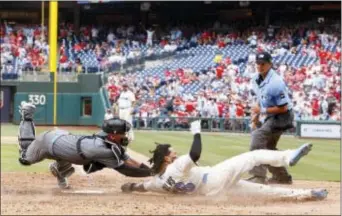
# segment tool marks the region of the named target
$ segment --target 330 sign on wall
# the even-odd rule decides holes
[[[45,105],[46,103],[46,96],[41,94],[29,94],[28,97],[28,102],[29,102],[35,105]]]

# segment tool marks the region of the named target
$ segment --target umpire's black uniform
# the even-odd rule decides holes
[[[271,61],[271,55],[265,52],[257,55],[256,58],[260,75],[253,79],[253,89],[258,99],[258,103],[260,108],[260,113],[266,116],[265,119],[260,127],[252,132],[252,136],[250,146],[250,150],[265,149],[276,150],[277,143],[282,133],[286,130],[293,127],[293,122],[294,116],[292,112],[292,103],[289,97],[286,85],[283,80],[274,70],[270,68],[272,64]],[[270,183],[279,183],[292,184],[292,177],[288,173],[285,167],[273,167],[260,165],[249,172],[254,176],[248,180],[259,183],[266,183],[267,168],[273,174],[272,178],[267,181]],[[268,113],[270,107],[277,107],[285,112],[276,114],[272,113]]]

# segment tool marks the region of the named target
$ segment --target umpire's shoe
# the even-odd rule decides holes
[[[58,169],[57,164],[58,163],[51,163],[49,166],[50,171],[57,179],[59,188],[62,189],[68,189],[70,188],[67,180],[67,177],[71,176],[74,172],[75,171],[73,167],[71,167],[71,169],[63,175],[62,175]]]

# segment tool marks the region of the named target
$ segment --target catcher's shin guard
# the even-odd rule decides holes
[[[35,139],[35,126],[33,121],[33,117],[35,109],[35,106],[31,104],[24,101],[23,101],[19,107],[19,112],[21,115],[21,120],[19,128],[18,137],[20,160],[18,161],[25,161],[25,155],[26,151],[29,146]],[[28,165],[26,162],[24,163],[20,163],[24,165]]]
[[[35,105],[32,104],[25,101],[22,101],[19,107],[19,112],[21,116],[21,120],[23,120],[32,121],[33,119],[34,113],[36,108]]]
[[[67,177],[71,176],[75,171],[74,167],[72,167],[71,163],[58,161],[59,162],[54,162],[50,164],[49,169],[50,167],[50,171],[57,179],[59,188],[64,189],[70,188],[69,187],[69,183],[68,185]]]

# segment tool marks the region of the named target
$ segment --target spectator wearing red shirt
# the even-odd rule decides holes
[[[75,52],[78,52],[82,50],[81,44],[77,43],[78,44],[75,44],[73,48],[74,48]]]
[[[181,84],[185,85],[189,83],[190,83],[190,79],[188,77],[185,77],[181,78]]]
[[[236,114],[237,118],[243,118],[244,116],[244,107],[239,99],[236,104]]]
[[[226,45],[223,40],[224,39],[219,39],[219,41],[217,43],[218,48],[224,48]]]
[[[90,30],[91,32],[90,27],[86,27],[83,32],[83,34],[85,38],[86,41],[89,41],[90,39]]]
[[[168,41],[166,39],[162,39],[160,43],[160,44],[163,48],[167,43],[168,45]]]
[[[316,33],[312,30],[309,36],[309,40],[311,44],[313,42],[317,39],[317,37]]]
[[[158,102],[158,104],[160,107],[164,107],[166,105],[166,101],[164,97],[161,97]]]
[[[33,57],[32,60],[32,64],[34,67],[38,67],[39,64],[38,59],[37,57]]]
[[[34,31],[34,36],[35,38],[41,35],[41,32],[37,27]]]
[[[67,62],[68,60],[67,56],[66,55],[62,55],[60,58],[60,61],[58,62],[62,63],[62,64]]]
[[[223,74],[224,70],[224,67],[221,63],[216,69],[216,75],[217,79],[222,79]]]
[[[341,91],[339,91],[335,90],[334,95],[334,96],[336,99],[336,100],[340,102],[341,100]]]
[[[180,78],[183,78],[184,76],[184,70],[180,68],[176,71],[176,76]]]
[[[39,55],[40,51],[36,46],[34,49],[33,47],[32,54],[32,55],[37,57]]]
[[[240,84],[243,82],[243,78],[242,77],[238,77],[235,79],[235,83]]]
[[[108,88],[109,94],[109,98],[112,104],[113,103],[114,103],[116,98],[119,94],[119,88],[116,86],[112,84],[112,86],[111,84]]]
[[[327,64],[327,60],[328,54],[326,51],[322,50],[320,50],[318,55],[320,59],[320,64]]]
[[[318,100],[316,97],[312,100],[311,104],[312,108],[312,115],[314,119],[315,120],[319,120],[320,114],[320,105]]]
[[[220,102],[217,102],[218,111],[219,113],[219,117],[222,117],[223,115],[223,114],[225,107],[224,103]]]
[[[20,46],[22,43],[24,39],[24,36],[22,31],[21,30],[18,34],[17,39],[16,37],[17,41],[17,46]]]
[[[195,109],[195,104],[192,102],[186,102],[185,105],[186,112],[190,113],[194,111]]]
[[[168,69],[166,69],[164,73],[165,77],[168,78],[172,76],[172,72]]]
[[[301,71],[303,70],[300,69],[298,70],[297,71],[295,75],[295,82],[303,82],[305,80],[305,76]]]
[[[204,40],[208,40],[208,39],[210,35],[208,31],[204,31],[201,36],[202,39]]]
[[[5,35],[5,29],[2,24],[1,26],[0,24],[0,36],[2,39]]]
[[[231,60],[228,56],[225,60],[225,64],[228,65],[232,64],[231,63]]]
[[[63,44],[60,48],[60,52],[59,53],[60,55],[64,55],[65,53],[65,48]]]
[[[13,46],[12,48],[12,52],[15,57],[18,57],[19,55],[19,50],[17,46]]]

